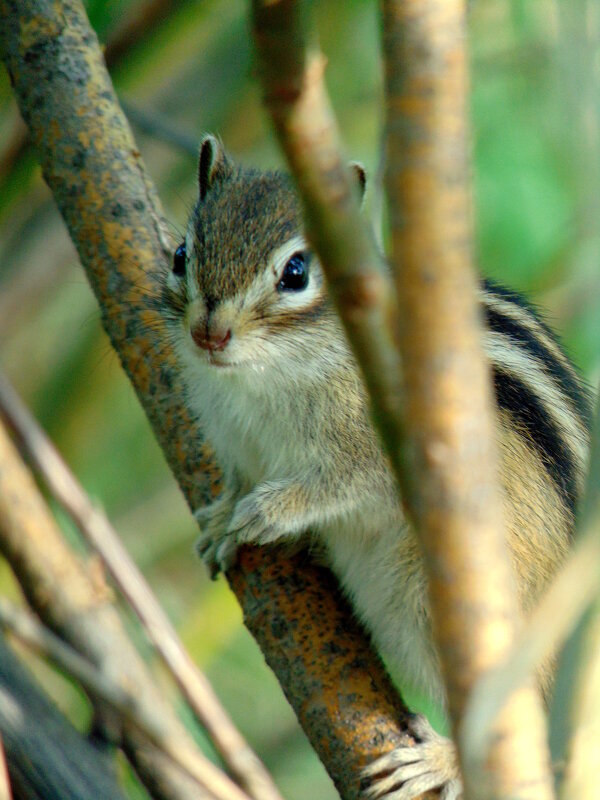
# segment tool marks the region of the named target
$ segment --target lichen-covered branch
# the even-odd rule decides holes
[[[104,324],[152,424],[168,460],[191,506],[198,507],[219,489],[219,472],[185,404],[180,377],[168,347],[158,304],[161,283],[170,255],[160,207],[113,91],[96,40],[79,2],[49,3],[39,0],[4,0],[0,5],[0,43],[20,107],[30,130],[46,177],[100,303]],[[305,725],[305,730],[346,798],[358,797],[358,770],[381,751],[379,744],[396,725],[396,713],[403,713],[378,662],[340,604],[334,608],[344,624],[322,633],[323,615],[307,611],[330,592],[323,587],[322,573],[300,558],[290,571],[288,558],[273,551],[258,558],[248,548],[230,575],[250,630],[264,626],[262,643],[283,687]],[[352,670],[341,673],[336,659],[327,658],[335,648],[346,649]],[[349,749],[364,718],[363,749],[355,755]],[[321,687],[338,683],[339,692],[324,693]],[[366,280],[365,294],[381,290]],[[321,720],[318,729],[311,727],[314,718]],[[373,706],[374,694],[379,695],[378,706]]]
[[[258,552],[254,549],[245,556],[249,571],[241,580],[238,573],[232,574],[232,585],[238,596],[242,590],[245,596],[244,608],[253,610],[244,620],[261,647],[268,663],[277,675],[286,674],[282,686],[302,725],[344,800],[354,800],[360,796],[360,770],[381,754],[401,744],[414,743],[407,731],[409,711],[403,705],[379,661],[375,659],[363,632],[355,621],[332,576],[327,569],[314,567],[307,571],[305,553],[266,564]],[[319,631],[315,639],[314,620],[319,620]]]

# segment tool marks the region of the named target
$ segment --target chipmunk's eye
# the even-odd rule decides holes
[[[306,257],[304,253],[295,253],[289,260],[285,266],[277,286],[278,291],[301,291],[307,287],[309,275],[307,261]]]
[[[175,251],[173,259],[173,274],[179,277],[183,277],[185,275],[187,258],[185,241],[184,243],[180,244]]]

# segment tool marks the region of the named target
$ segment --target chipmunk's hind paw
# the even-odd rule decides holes
[[[363,770],[362,777],[366,787],[363,791],[364,800],[414,800],[426,791],[440,789],[440,800],[462,800],[462,784],[459,772],[455,748],[453,742],[435,731],[424,716],[416,714],[410,725],[410,732],[417,742],[412,746],[401,746],[379,758]]]

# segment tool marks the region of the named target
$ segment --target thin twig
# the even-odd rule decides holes
[[[299,188],[309,237],[326,271],[329,291],[338,309],[368,386],[374,414],[385,446],[398,474],[402,474],[401,461],[402,421],[400,412],[402,391],[399,355],[394,339],[394,322],[397,318],[397,303],[384,261],[376,246],[373,235],[360,211],[359,202],[347,161],[343,156],[340,136],[324,82],[325,58],[314,45],[309,49],[306,40],[311,34],[302,27],[307,10],[299,0],[254,0],[252,5],[254,32],[257,45],[266,104],[272,116],[279,139]]]
[[[568,736],[565,748],[565,759],[559,762],[565,767],[560,776],[558,793],[560,800],[597,800],[599,791],[598,762],[600,751],[600,593],[597,589],[596,601],[584,618],[569,643],[573,648],[569,655],[576,654],[577,660],[570,672],[571,682],[569,695],[560,699],[567,707],[567,713],[559,721]],[[574,639],[578,647],[573,647]]]
[[[463,733],[463,748],[468,768],[477,772],[481,770],[494,734],[493,724],[497,714],[513,691],[530,679],[539,665],[563,643],[573,626],[597,595],[600,570],[600,544],[596,529],[588,531],[576,546],[564,567],[548,589],[514,642],[509,655],[491,672],[486,674],[475,687],[465,711]]]
[[[13,431],[22,450],[42,476],[53,495],[76,523],[85,539],[98,554],[120,590],[127,599],[197,717],[206,729],[224,761],[247,792],[258,800],[278,800],[280,795],[266,770],[226,713],[205,676],[195,666],[167,616],[153,594],[143,576],[127,552],[105,514],[94,506],[51,442],[20,400],[4,376],[0,375],[0,415]]]
[[[141,43],[148,40],[153,34],[155,30],[166,24],[185,3],[168,0],[146,0],[145,4],[129,7],[128,13],[113,16],[117,23],[104,47],[104,58],[109,69],[113,69]]]
[[[159,712],[152,716],[147,706],[140,704],[134,694],[124,690],[36,620],[30,613],[5,600],[0,599],[0,625],[15,635],[23,642],[61,667],[80,682],[93,694],[107,702],[125,719],[134,726],[179,766],[186,771],[206,790],[215,798],[226,800],[248,800],[248,796],[229,781],[223,773],[204,757],[199,758],[197,752],[179,739],[174,740],[165,735]]]

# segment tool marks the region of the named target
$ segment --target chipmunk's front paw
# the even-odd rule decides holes
[[[282,498],[286,485],[273,482],[260,485],[238,502],[228,527],[228,533],[234,536],[238,543],[245,543],[261,545],[272,543],[288,533],[282,523]]]
[[[214,537],[207,533],[202,533],[196,542],[196,549],[198,554],[207,566],[210,572],[211,578],[215,579],[220,572],[225,572],[235,563],[237,555],[237,543],[235,538],[226,533],[218,537]]]
[[[368,786],[364,791],[364,797],[370,800],[412,800],[428,790],[440,789],[440,800],[460,800],[462,796],[462,783],[459,771],[455,747],[452,741],[436,733],[423,715],[415,715],[409,730],[414,736],[417,743],[413,746],[399,747],[378,759],[363,770],[363,779],[368,782]]]

